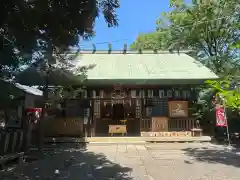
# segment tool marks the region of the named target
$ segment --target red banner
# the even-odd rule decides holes
[[[225,115],[225,111],[223,107],[216,107],[216,126],[220,126],[225,127],[227,126],[226,116]]]

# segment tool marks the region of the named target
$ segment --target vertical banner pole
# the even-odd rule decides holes
[[[226,123],[227,135],[228,141],[228,145],[231,146],[230,138],[228,125],[228,121],[226,113],[225,102],[223,99],[224,114],[225,121]]]

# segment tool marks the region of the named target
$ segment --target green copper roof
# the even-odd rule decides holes
[[[108,52],[96,52],[94,53],[85,51],[80,54],[78,58],[77,66],[83,66],[94,65],[95,67],[87,71],[88,80],[155,80],[153,81],[160,80],[197,80],[214,79],[218,78],[212,71],[193,58],[183,53],[173,53],[167,52],[157,53],[145,53],[139,54],[135,52],[128,52],[124,55],[122,52],[118,52],[114,51],[109,54]]]

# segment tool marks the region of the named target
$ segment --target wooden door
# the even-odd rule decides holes
[[[166,117],[152,117],[152,131],[155,132],[168,132],[168,118]]]

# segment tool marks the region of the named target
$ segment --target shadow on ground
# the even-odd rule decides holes
[[[236,154],[237,153],[233,150],[220,149],[198,148],[185,148],[187,149],[183,149],[185,155],[186,155],[198,161],[203,162],[211,163],[228,165],[238,167],[240,167],[240,156]]]
[[[40,158],[39,160],[24,164],[8,170],[4,172],[0,173],[0,180],[4,179],[5,180],[19,180],[17,179],[34,180],[38,179],[40,180],[55,179],[78,180],[108,180],[112,179],[117,180],[129,180],[133,179],[130,176],[132,169],[127,167],[123,167],[111,161],[103,154],[97,154],[88,150],[87,151],[87,147],[77,144],[68,144],[62,145],[53,145],[46,149],[44,154],[40,156],[37,152],[32,151],[31,155]]]

